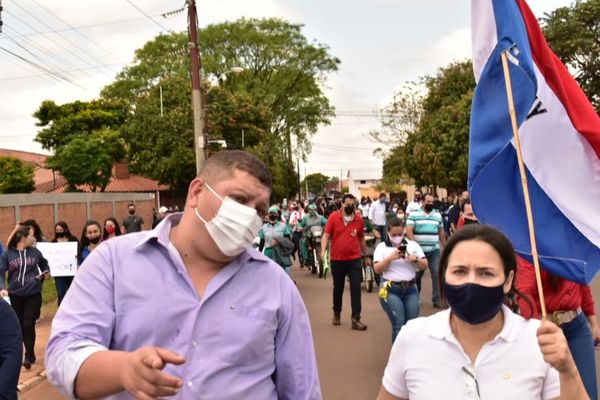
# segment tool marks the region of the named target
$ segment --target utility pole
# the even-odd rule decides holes
[[[298,185],[298,195],[297,199],[298,201],[301,200],[301,186],[300,173],[300,169],[299,156],[297,159],[297,167]]]
[[[204,149],[205,145],[204,134],[204,117],[202,107],[202,97],[200,92],[201,88],[200,71],[201,65],[197,34],[197,17],[195,0],[188,0],[188,25],[189,41],[188,46],[190,50],[192,89],[192,103],[194,127],[194,142],[196,161],[196,172],[198,175],[205,161],[205,156]]]

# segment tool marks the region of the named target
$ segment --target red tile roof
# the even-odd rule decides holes
[[[16,158],[27,164],[35,166],[34,177],[36,186],[35,193],[62,193],[66,191],[68,187],[67,180],[58,173],[43,167],[48,156],[40,154],[8,149],[0,149],[0,157],[11,157]],[[111,178],[105,192],[146,192],[169,191],[169,186],[160,184],[155,180],[128,173],[128,169],[127,162],[118,162],[113,169]],[[83,192],[91,192],[89,185],[78,185],[77,189]],[[118,179],[113,176],[128,176],[123,179]],[[118,169],[119,173],[115,173]]]
[[[119,179],[111,178],[105,192],[146,192],[169,191],[169,186],[159,184],[158,181],[135,175],[130,175],[129,179]],[[66,181],[62,176],[56,180],[56,185],[52,185],[51,181],[49,186],[46,184],[36,186],[36,192],[51,193],[63,193],[68,189],[68,185]],[[87,185],[77,185],[77,190],[84,192],[92,192],[91,188]]]

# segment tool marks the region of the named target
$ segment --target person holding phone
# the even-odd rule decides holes
[[[420,308],[419,301],[419,295],[415,279],[417,270],[426,270],[429,264],[422,249],[416,242],[408,240],[404,237],[404,226],[403,221],[395,217],[387,221],[387,236],[385,241],[380,243],[375,250],[373,258],[375,272],[383,274],[383,279],[380,285],[380,303],[390,320],[392,327],[392,342],[394,342],[401,328],[410,320],[418,317]]]
[[[9,296],[11,304],[17,315],[21,328],[25,350],[25,358],[22,365],[27,369],[31,368],[31,364],[35,363],[36,359],[34,350],[36,337],[35,324],[40,315],[42,302],[42,282],[45,276],[49,276],[49,268],[48,263],[39,250],[34,247],[35,240],[34,233],[34,228],[28,225],[18,225],[9,237],[7,249],[0,257],[0,297]],[[8,281],[8,289],[5,288],[5,276]]]

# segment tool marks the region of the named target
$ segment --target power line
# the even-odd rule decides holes
[[[70,43],[84,54],[100,63],[104,62],[89,54],[82,48],[66,36],[60,33],[55,33],[59,36],[63,38]],[[70,49],[61,44],[60,41],[54,41],[54,42],[81,61],[91,66],[91,63],[81,58],[75,53]],[[26,13],[31,16],[38,21],[48,29],[53,29],[43,21],[36,16],[31,13],[21,6],[15,2],[15,5],[21,9]],[[39,32],[36,28],[27,23],[12,13],[8,11],[7,12],[11,15],[35,31]],[[107,76],[112,78],[113,77],[105,72],[105,71],[98,69],[101,73]]]
[[[22,34],[18,37],[25,37],[41,35],[53,33],[63,32],[67,32],[76,29],[80,30],[98,27],[104,27],[104,26],[120,24],[144,20],[147,18],[143,17],[137,17],[135,18],[131,18],[119,20],[103,22],[94,24],[82,25],[71,28],[53,29],[53,30],[33,32],[31,33]],[[159,14],[157,15],[153,15],[153,17],[157,17],[162,16]]]
[[[83,71],[91,69],[106,67],[111,67],[121,65],[123,65],[119,63],[111,63],[113,64],[94,65],[96,66],[76,68],[69,70],[64,70],[54,71],[57,73],[69,73]],[[11,81],[32,78],[39,77],[45,74],[32,74],[30,75],[26,75],[14,77],[4,78],[0,78],[0,82],[5,81]]]
[[[127,2],[135,8],[147,18],[160,27],[167,32],[169,32],[169,30],[149,15],[136,5],[130,0],[126,0]]]
[[[48,75],[53,77],[56,79],[65,81],[81,88],[82,89],[87,90],[68,78],[64,77],[59,74],[57,74],[50,70],[46,68],[11,51],[5,48],[0,46],[0,50],[2,50],[17,58],[26,63],[44,72]]]
[[[35,0],[30,0],[39,7],[58,20],[75,31],[81,36],[87,40],[92,44],[98,48],[102,50],[107,54],[114,58],[116,60],[121,62],[121,60],[111,52],[102,46],[96,43],[90,38],[78,29],[74,27],[70,24],[39,3]]]
[[[26,37],[22,37],[21,39],[28,43],[32,46],[39,50],[41,53],[45,54],[50,58],[58,61],[59,64],[68,66],[74,69],[80,68],[78,66],[67,60],[66,60],[57,54],[51,52],[47,50],[30,39]],[[14,41],[16,35],[3,35],[7,38]],[[18,34],[19,32],[11,26],[8,28]]]

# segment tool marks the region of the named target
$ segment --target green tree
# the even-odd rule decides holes
[[[546,13],[541,20],[545,37],[551,47],[566,65],[569,66],[576,79],[598,112],[600,105],[600,0],[577,0],[569,7],[560,7],[550,13]]]
[[[0,175],[0,194],[23,193],[30,193],[35,189],[34,178],[34,167],[26,165],[18,159],[10,157],[0,157],[0,171],[3,171]]]
[[[384,182],[389,184],[404,174],[408,174],[418,186],[434,185],[450,188],[461,188],[466,184],[468,168],[468,145],[471,102],[475,85],[470,61],[453,63],[439,70],[436,75],[424,77],[422,81],[427,89],[426,94],[420,101],[422,110],[414,130],[406,132],[406,140],[397,144],[384,160]]]
[[[405,85],[402,89],[395,92],[392,101],[386,106],[379,110],[379,117],[381,124],[381,129],[369,132],[371,139],[375,142],[384,146],[375,150],[375,153],[386,158],[394,149],[387,150],[391,144],[396,147],[404,145],[409,135],[417,130],[423,111],[423,89],[415,83]]]
[[[316,195],[321,195],[324,191],[325,185],[331,181],[331,178],[320,173],[314,173],[306,176],[304,180],[301,183],[301,187],[306,188],[304,187],[308,186],[308,191]]]
[[[106,128],[117,128],[125,121],[127,110],[122,101],[95,100],[88,102],[77,101],[61,105],[57,105],[54,101],[46,100],[40,106],[33,115],[37,120],[36,125],[42,128],[34,140],[41,144],[45,150],[55,150],[67,144],[76,137],[87,136],[98,130]]]
[[[301,34],[302,26],[277,19],[242,19],[208,26],[198,33],[202,58],[203,91],[208,92],[207,129],[210,140],[224,139],[230,148],[241,148],[241,134],[243,129],[245,139],[244,148],[260,157],[273,172],[275,183],[274,197],[288,197],[297,190],[291,160],[292,153],[304,158],[310,150],[310,138],[321,124],[328,124],[334,112],[320,86],[328,74],[337,70],[340,61],[329,54],[327,46],[309,41]],[[102,90],[103,98],[124,100],[131,104],[131,116],[125,125],[135,120],[136,126],[148,126],[155,122],[142,120],[153,115],[142,108],[149,104],[156,105],[159,98],[156,88],[168,81],[179,84],[178,90],[184,95],[176,96],[179,111],[190,106],[187,45],[187,33],[173,33],[155,38],[136,51],[134,65],[126,68],[118,75],[116,81]],[[128,137],[136,137],[128,127],[126,139],[131,146],[132,159],[144,159],[138,153],[151,153],[157,150],[152,142],[141,142],[134,146],[129,142]],[[169,130],[168,135],[186,140],[177,140],[175,144],[189,145],[188,125],[178,124]],[[230,73],[218,88],[210,88],[210,82],[216,81],[234,67],[244,69],[240,74]],[[184,149],[163,156],[171,158],[180,157]],[[172,178],[179,182],[188,180],[190,175]],[[177,164],[182,160],[168,160],[166,164]],[[186,160],[192,167],[195,159],[191,157]],[[187,173],[188,168],[181,168],[180,172]]]
[[[77,191],[76,185],[83,185],[87,184],[93,192],[100,191],[104,191],[109,182],[111,171],[115,158],[115,150],[122,156],[124,153],[121,147],[119,147],[119,140],[118,135],[113,132],[107,131],[100,131],[89,137],[77,137],[72,140],[66,145],[59,147],[54,156],[50,157],[47,162],[47,167],[58,171],[69,182],[69,190],[73,191]]]

